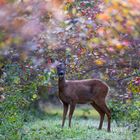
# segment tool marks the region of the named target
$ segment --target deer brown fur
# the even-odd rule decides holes
[[[107,84],[100,80],[96,79],[78,80],[65,80],[65,71],[62,70],[64,69],[62,65],[61,66],[59,65],[57,70],[59,78],[58,80],[59,96],[59,97],[63,104],[64,109],[63,112],[62,128],[64,125],[68,109],[68,107],[70,107],[69,116],[69,127],[71,127],[71,121],[73,113],[75,109],[76,104],[84,104],[88,103],[90,104],[96,109],[100,116],[100,120],[99,129],[102,129],[103,122],[105,114],[107,115],[107,117],[108,125],[107,130],[110,131],[110,125],[111,117],[111,113],[106,104],[105,99],[107,95],[109,88]]]

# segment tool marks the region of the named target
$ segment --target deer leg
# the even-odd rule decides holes
[[[107,131],[110,132],[111,122],[111,112],[108,108],[105,102],[103,101],[98,102],[100,101],[96,102],[100,108],[104,111],[107,116],[108,124]]]
[[[102,129],[103,122],[105,114],[95,102],[91,103],[91,104],[96,110],[100,115],[100,123],[98,128],[99,130]]]
[[[111,130],[110,131],[111,123],[111,112],[107,106],[105,103],[105,107],[107,111],[106,115],[107,113],[108,125],[107,131],[110,132]]]
[[[63,114],[62,127],[64,126],[67,113],[68,109],[68,104],[64,103],[63,104]]]
[[[69,127],[71,127],[71,121],[73,113],[75,109],[75,104],[70,104],[69,119]]]

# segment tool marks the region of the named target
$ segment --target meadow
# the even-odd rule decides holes
[[[98,113],[94,110],[92,108],[85,106],[87,107],[77,107],[76,112],[75,110],[74,116],[72,122],[72,126],[70,129],[68,126],[68,120],[66,120],[66,123],[63,129],[61,126],[62,112],[62,108],[60,107],[47,107],[47,110],[45,115],[40,114],[42,113],[37,114],[38,117],[34,118],[31,122],[25,122],[23,126],[18,132],[21,140],[139,140],[140,134],[136,133],[132,133],[131,129],[129,129],[126,127],[117,126],[115,122],[112,122],[111,132],[109,134],[106,130],[106,126],[107,126],[106,122],[105,122],[102,130],[98,130],[99,118]],[[14,140],[14,137],[6,138],[1,135],[0,138],[2,140]],[[85,113],[86,108],[90,109],[89,110],[89,111]]]
[[[105,121],[104,125],[103,130],[97,130],[99,123],[99,117],[96,111],[94,111],[91,109],[89,115],[88,113],[84,115],[83,114],[83,110],[81,109],[76,110],[72,121],[72,126],[70,129],[68,126],[68,120],[67,120],[64,128],[61,127],[62,112],[60,109],[56,109],[56,110],[50,112],[50,114],[46,115],[46,116],[43,120],[39,119],[38,118],[35,122],[25,123],[22,130],[21,131],[23,140],[55,140],[53,139],[60,140],[139,140],[138,135],[136,136],[133,135],[131,131],[126,128],[122,127],[117,127],[117,126],[114,121],[112,124],[112,129],[111,133],[109,133],[106,131],[106,127],[107,125]]]

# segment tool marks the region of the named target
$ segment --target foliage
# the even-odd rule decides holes
[[[45,81],[47,86],[47,82],[48,79],[51,74],[47,75],[48,74],[40,76],[42,75],[33,78],[29,80],[28,77],[29,77],[31,73],[29,69],[26,69],[26,73],[24,70],[24,74],[22,68],[17,64],[9,64],[5,66],[5,71],[7,74],[7,75],[4,80],[4,91],[3,91],[6,97],[6,99],[0,105],[1,113],[0,111],[0,115],[1,121],[0,119],[1,127],[0,125],[1,135],[2,135],[7,139],[20,139],[21,135],[20,136],[19,130],[21,129],[25,122],[29,121],[33,119],[30,115],[36,113],[34,104],[37,99],[39,99],[39,95],[37,93],[37,88],[44,83]],[[43,80],[44,78],[44,82]]]
[[[57,78],[55,70],[56,65],[60,60],[65,62],[67,66],[66,78],[71,79],[99,78],[107,82],[111,88],[110,96],[112,100],[110,106],[112,109],[113,119],[115,119],[118,124],[121,123],[130,122],[129,126],[133,125],[139,127],[138,121],[140,116],[139,112],[140,84],[140,61],[139,63],[140,55],[140,37],[139,22],[140,14],[139,10],[140,4],[139,0],[128,0],[124,1],[118,0],[97,0],[93,1],[89,0],[82,0],[73,2],[68,0],[63,4],[56,0],[54,5],[43,0],[35,0],[31,1],[27,0],[23,2],[14,0],[0,0],[0,70],[3,66],[7,76],[0,80],[6,99],[0,106],[2,111],[0,115],[2,126],[2,133],[11,132],[8,137],[16,135],[14,139],[18,139],[19,137],[17,129],[20,129],[29,116],[28,110],[30,109],[32,104],[39,99],[48,99],[49,94],[55,96],[57,91]],[[83,110],[85,116],[88,116],[88,110]]]
[[[18,130],[23,126],[24,120],[25,118],[26,120],[26,113],[27,113],[24,109],[28,106],[28,102],[26,100],[22,100],[25,98],[23,98],[24,94],[21,94],[21,93],[20,89],[12,86],[10,90],[8,87],[6,88],[8,89],[4,89],[8,91],[8,96],[7,96],[5,101],[0,105],[1,110],[0,114],[1,118],[1,124],[0,128],[1,132],[1,135],[3,135],[10,134],[8,135],[7,135],[7,139],[9,139],[15,136],[15,139],[19,139]],[[10,94],[9,92],[10,91]]]
[[[134,97],[133,95],[133,100],[128,99],[128,101],[127,99],[125,103],[124,100],[113,100],[109,102],[109,105],[111,109],[112,115],[112,119],[116,122],[118,126],[125,126],[133,131],[133,132],[138,131],[138,129],[140,126],[140,106],[139,99],[140,99],[139,95],[135,95]]]

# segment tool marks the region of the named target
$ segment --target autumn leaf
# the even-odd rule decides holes
[[[108,14],[107,13],[104,13],[100,14],[96,17],[102,20],[108,21],[110,18]]]
[[[105,65],[103,64],[106,62],[101,59],[97,59],[96,61],[95,59],[95,64],[99,66]]]
[[[0,0],[0,6],[1,6],[7,3],[6,0]]]

